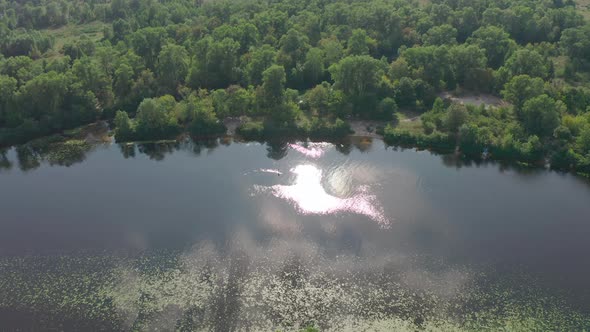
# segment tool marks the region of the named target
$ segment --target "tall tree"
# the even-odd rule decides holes
[[[158,76],[158,80],[162,92],[165,93],[175,94],[177,86],[183,83],[188,73],[188,53],[184,47],[178,45],[170,44],[163,47],[158,57],[156,68]]]
[[[543,93],[542,95],[529,99],[524,103],[522,111],[524,120],[524,125],[529,132],[540,136],[547,136],[552,135],[554,131],[558,126],[560,122],[560,113],[565,109],[564,105],[560,101],[556,101]]]
[[[521,49],[514,52],[506,61],[499,71],[505,73],[510,76],[522,75],[526,74],[532,77],[539,77],[544,79],[548,77],[550,67],[548,61],[540,54],[536,51],[527,49]]]
[[[18,115],[11,113],[15,111],[11,107],[14,100],[17,86],[17,82],[14,78],[4,75],[0,75],[0,127],[7,125],[8,126],[14,126],[14,122],[9,119],[18,117]]]
[[[368,36],[365,30],[361,29],[355,29],[352,31],[352,35],[348,41],[347,46],[347,53],[350,55],[368,55],[370,50],[370,49],[374,49],[376,45],[376,41]]]
[[[97,98],[102,108],[109,108],[113,105],[114,97],[112,90],[112,78],[108,75],[100,68],[98,63],[89,57],[84,57],[75,61],[72,67],[72,73],[74,76],[76,81],[81,84],[82,89],[92,92]]]
[[[285,90],[286,76],[285,72],[284,67],[277,65],[273,65],[263,72],[263,83],[262,87],[264,99],[264,106],[268,108],[275,107],[281,105],[285,102]]]
[[[375,93],[379,80],[379,75],[383,73],[387,70],[387,64],[366,55],[364,56],[348,56],[329,68],[330,73],[335,82],[335,87],[342,90],[345,94],[357,97]]]
[[[212,88],[210,89],[224,88],[231,84],[236,83],[238,79],[238,58],[237,54],[240,47],[239,43],[230,38],[226,38],[219,42],[209,39],[205,39],[199,42],[197,46],[197,54],[193,60],[193,65],[190,70],[188,80],[189,84],[194,88]]]
[[[468,43],[477,45],[485,50],[489,66],[495,69],[499,68],[504,62],[507,56],[516,48],[516,44],[501,27],[493,26],[486,26],[480,28],[474,32],[472,36],[467,39]]]
[[[113,89],[115,94],[116,100],[116,104],[120,107],[124,107],[128,106],[128,102],[131,101],[131,96],[130,96],[133,83],[133,69],[127,64],[124,63],[119,66],[115,72]]]
[[[448,24],[442,24],[444,25],[437,26],[429,29],[424,38],[424,45],[452,45],[457,44],[457,30],[452,26]]]
[[[449,51],[449,56],[457,84],[465,85],[468,82],[477,83],[479,80],[478,73],[486,68],[487,59],[485,57],[484,51],[476,45],[469,45],[467,46],[463,44],[452,48]]]
[[[167,36],[166,30],[160,27],[156,28],[152,27],[137,30],[137,31],[130,35],[130,41],[135,53],[143,58],[148,68],[153,69],[155,68],[157,58],[162,48],[165,44],[165,39]]]
[[[544,83],[542,79],[538,78],[533,78],[527,75],[519,75],[512,78],[505,86],[502,95],[505,99],[513,104],[517,110],[521,110],[525,102],[530,99],[543,94]]]
[[[262,83],[262,73],[269,67],[276,62],[276,58],[277,52],[272,46],[265,44],[258,48],[253,48],[246,58],[245,73],[246,77],[249,84],[258,85]]]
[[[177,133],[178,127],[176,120],[171,113],[172,108],[175,104],[174,99],[170,96],[166,96],[156,99],[149,98],[142,101],[137,110],[136,120],[136,132],[140,139],[153,138],[166,138]]]
[[[303,66],[303,74],[304,78],[305,86],[309,87],[314,86],[321,81],[324,77],[325,72],[324,61],[324,54],[322,50],[318,48],[311,48],[307,53],[305,62]]]

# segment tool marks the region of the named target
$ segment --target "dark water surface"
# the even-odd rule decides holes
[[[590,328],[590,184],[584,179],[542,170],[520,170],[491,163],[477,164],[415,150],[396,151],[378,140],[357,139],[345,144],[312,143],[280,144],[235,143],[199,145],[193,143],[95,146],[83,159],[67,167],[34,160],[24,152],[11,149],[0,155],[0,329],[185,330],[295,330],[312,324],[326,330],[413,330],[417,328],[475,330],[512,326],[514,330],[577,329]]]

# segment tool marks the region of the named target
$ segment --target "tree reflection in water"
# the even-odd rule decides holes
[[[15,161],[20,170],[26,172],[40,167],[44,162],[54,166],[64,166],[68,167],[84,161],[89,153],[93,152],[97,146],[106,146],[102,143],[95,144],[78,141],[70,142],[66,141],[52,142],[49,138],[47,142],[39,142],[35,141],[12,148],[16,153],[16,161],[9,157],[11,149],[6,149],[0,151],[0,169],[11,169]],[[139,153],[148,156],[150,160],[163,161],[168,156],[177,151],[189,151],[198,157],[205,151],[209,153],[217,148],[230,146],[234,140],[230,137],[224,137],[219,139],[203,140],[197,140],[188,139],[180,141],[132,143],[117,144],[124,159],[135,158]],[[330,146],[343,155],[348,155],[353,151],[367,152],[372,150],[375,138],[367,137],[351,137],[334,143],[320,143],[274,140],[265,143],[267,152],[267,157],[274,160],[280,160],[286,157],[290,151],[296,151],[304,153],[307,157],[317,158],[318,146],[323,147]],[[459,154],[440,154],[441,162],[447,167],[459,168],[466,167],[479,167],[483,165],[499,165],[500,172],[514,171],[520,174],[529,174],[534,175],[544,170],[538,167],[529,167],[509,162],[475,159]],[[407,150],[402,147],[386,146],[394,151]]]
[[[0,149],[0,171],[3,170],[9,170],[12,168],[13,164],[9,159],[8,156],[8,150],[6,149]]]

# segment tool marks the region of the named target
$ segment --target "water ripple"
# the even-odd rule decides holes
[[[345,198],[335,196],[328,194],[322,185],[322,171],[313,165],[305,164],[294,167],[289,171],[295,175],[295,182],[291,185],[274,185],[269,187],[259,186],[255,186],[258,190],[271,192],[273,196],[293,203],[298,212],[305,214],[333,214],[346,212],[364,215],[377,222],[384,228],[389,228],[391,224],[390,220],[386,217],[381,206],[378,205],[376,196],[370,192],[370,187],[366,185],[360,186],[355,193]]]

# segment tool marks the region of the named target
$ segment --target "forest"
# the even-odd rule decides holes
[[[102,120],[112,122],[117,142],[168,139],[187,132],[194,138],[209,138],[225,134],[224,118],[242,118],[236,133],[247,139],[262,139],[272,136],[302,136],[321,139],[339,138],[351,133],[350,120],[375,120],[385,124],[379,130],[388,144],[428,148],[457,149],[476,156],[486,149],[494,158],[529,163],[548,162],[554,168],[590,174],[590,29],[588,4],[567,0],[231,0],[24,0],[14,1],[0,0],[0,146],[9,146]],[[483,94],[499,97],[504,101],[497,106],[454,103],[440,96],[445,92]],[[418,120],[406,121],[410,115]]]

